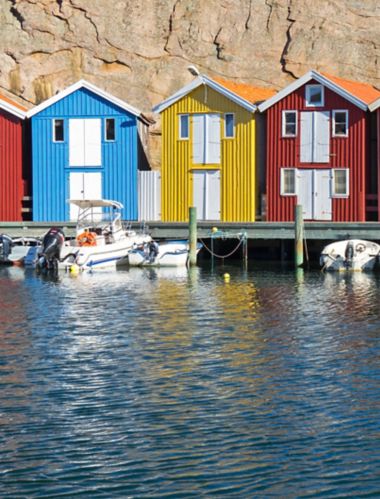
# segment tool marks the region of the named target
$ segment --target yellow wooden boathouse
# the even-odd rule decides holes
[[[258,198],[258,190],[256,156],[256,125],[255,112],[259,103],[273,95],[274,91],[245,84],[240,84],[218,78],[212,79],[200,74],[195,80],[155,107],[153,111],[161,114],[162,130],[161,210],[161,217],[164,222],[188,221],[188,210],[190,206],[196,206],[198,220],[219,220],[229,222],[248,222],[255,221]]]

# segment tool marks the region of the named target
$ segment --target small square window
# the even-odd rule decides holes
[[[333,197],[349,197],[349,170],[346,168],[342,168],[340,169],[333,169]]]
[[[105,140],[108,141],[115,141],[116,137],[115,132],[115,119],[113,118],[107,118],[105,121]]]
[[[294,168],[282,168],[281,171],[281,195],[296,195],[296,169]]]
[[[311,107],[319,106],[323,106],[324,104],[324,87],[321,85],[307,85],[306,88],[306,106]]]
[[[283,111],[282,118],[282,136],[285,137],[295,137],[297,134],[297,112],[295,111]]]
[[[189,115],[185,114],[181,115],[179,115],[179,138],[182,139],[188,139],[189,137]]]
[[[64,142],[64,120],[62,119],[54,119],[53,122],[53,141],[56,142]]]
[[[348,135],[348,111],[344,110],[342,111],[338,110],[334,110],[333,113],[333,136],[336,137],[347,137]]]
[[[234,114],[230,113],[226,113],[224,116],[225,120],[225,127],[224,134],[225,138],[232,138],[236,135],[234,130],[235,126],[234,119]]]

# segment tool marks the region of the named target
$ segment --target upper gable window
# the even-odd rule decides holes
[[[297,134],[297,112],[295,111],[283,111],[282,114],[282,136],[285,137],[295,137]]]
[[[226,113],[224,116],[224,137],[227,138],[234,138],[235,134],[235,130],[234,115],[233,113]]]
[[[53,141],[56,142],[64,142],[64,120],[62,119],[54,119],[53,122]]]
[[[105,123],[105,140],[108,141],[115,141],[116,139],[115,126],[115,119],[113,118],[106,118]]]
[[[306,87],[305,96],[306,102],[306,106],[311,107],[319,106],[323,106],[324,104],[324,88],[322,85],[316,84],[312,84],[314,85],[307,85]]]
[[[179,116],[179,138],[182,139],[189,139],[189,115],[187,114],[182,114],[180,115]]]
[[[346,110],[333,110],[333,128],[332,132],[334,137],[347,137],[348,135],[348,111]]]

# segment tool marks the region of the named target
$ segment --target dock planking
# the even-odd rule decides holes
[[[197,221],[198,238],[204,238],[211,237],[211,229],[216,226],[220,231],[236,233],[245,231],[249,240],[293,240],[295,235],[294,222],[259,222],[249,223],[210,221],[211,222]],[[308,240],[336,240],[354,238],[380,241],[380,222],[375,222],[304,222],[304,237]],[[7,234],[12,237],[40,237],[52,226],[61,228],[67,237],[74,237],[76,224],[72,222],[0,222],[0,233]],[[188,222],[173,222],[147,221],[146,228],[153,238],[160,239],[187,238],[189,233]],[[142,222],[125,222],[137,231],[142,227]]]

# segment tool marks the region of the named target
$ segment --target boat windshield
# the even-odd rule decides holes
[[[89,227],[94,228],[100,227],[103,228],[107,226],[114,231],[122,228],[121,215],[121,211],[118,207],[114,206],[91,206],[79,210],[77,222],[77,230],[82,230]]]

